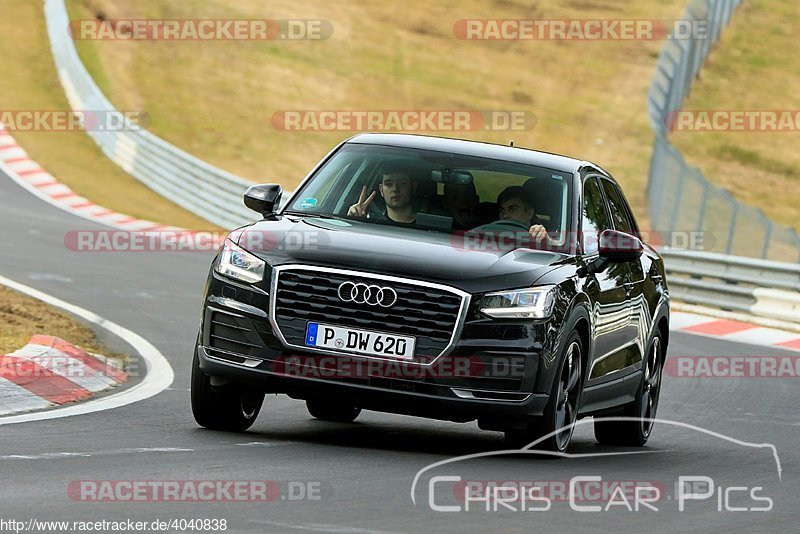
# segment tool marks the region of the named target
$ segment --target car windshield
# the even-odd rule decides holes
[[[568,232],[571,175],[564,172],[513,162],[428,150],[350,143],[345,145],[303,186],[285,212],[300,215],[343,218],[370,223],[406,227],[423,231],[436,231],[459,235],[499,236],[516,248],[521,246],[537,248],[545,244],[556,248],[564,246]],[[548,236],[531,243],[531,227],[541,226]]]

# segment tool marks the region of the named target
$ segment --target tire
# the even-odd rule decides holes
[[[192,411],[196,422],[201,426],[209,429],[233,432],[243,432],[250,428],[257,418],[264,400],[264,393],[238,389],[233,386],[218,388],[212,387],[210,383],[210,377],[200,369],[198,356],[195,354],[192,365],[191,384],[191,397]]]
[[[559,359],[559,365],[543,418],[531,422],[523,429],[510,429],[505,431],[506,445],[512,448],[521,448],[546,435],[553,434],[534,446],[535,449],[562,453],[567,450],[573,434],[583,387],[582,364],[583,346],[578,332],[574,330],[567,340],[563,353]]]
[[[613,421],[606,421],[599,419],[594,420],[594,431],[595,437],[599,443],[608,445],[641,446],[645,445],[651,436],[655,421],[660,395],[663,370],[665,348],[660,332],[653,339],[644,364],[642,378],[637,393],[636,401],[627,405],[621,415],[627,417],[635,418],[639,420]]]
[[[354,421],[361,412],[361,408],[355,407],[350,404],[323,398],[318,398],[314,399],[308,399],[305,403],[310,414],[317,419],[325,421],[344,423],[349,423]]]

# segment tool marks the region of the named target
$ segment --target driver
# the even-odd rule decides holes
[[[523,224],[528,228],[528,232],[535,241],[539,241],[548,238],[547,232],[536,216],[530,200],[525,189],[521,186],[510,186],[503,190],[498,197],[497,201],[499,220],[514,220]]]
[[[403,224],[414,224],[416,220],[416,210],[413,205],[412,198],[418,183],[405,171],[394,169],[387,169],[382,175],[378,190],[385,202],[386,209],[382,217],[391,222]],[[373,191],[368,197],[366,186],[363,186],[358,201],[348,209],[347,215],[363,218],[367,217],[367,209],[374,199],[377,192]]]

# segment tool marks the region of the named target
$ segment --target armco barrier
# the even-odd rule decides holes
[[[92,131],[88,132],[106,155],[128,173],[158,193],[200,217],[224,228],[234,228],[252,221],[258,216],[245,207],[242,200],[244,192],[251,182],[215,167],[170,144],[145,130],[128,127],[118,131]],[[48,33],[57,70],[72,109],[116,113],[115,109],[97,86],[81,61],[68,31],[69,17],[63,0],[45,0],[45,11]],[[290,196],[285,192],[284,199]]]
[[[800,265],[747,258],[704,252],[697,252],[674,249],[662,249],[660,252],[664,258],[671,297],[686,303],[746,313],[755,316],[800,324]]]
[[[740,203],[726,190],[715,185],[705,178],[700,170],[687,164],[681,154],[667,139],[667,124],[671,113],[679,111],[707,55],[741,0],[691,0],[683,19],[706,22],[708,29],[707,36],[700,36],[690,39],[668,39],[661,51],[648,96],[648,109],[651,126],[655,134],[654,149],[650,165],[648,185],[648,209],[652,227],[667,232],[679,232],[694,231],[711,233],[716,237],[713,252],[794,262],[800,258],[800,237],[795,230],[773,223],[759,208]]]

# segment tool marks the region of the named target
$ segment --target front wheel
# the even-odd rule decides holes
[[[192,365],[191,384],[191,402],[193,415],[198,424],[208,429],[235,432],[242,432],[250,428],[257,418],[264,400],[264,393],[238,389],[232,386],[217,388],[211,387],[210,378],[200,369],[198,356],[195,354]]]
[[[594,432],[598,443],[613,445],[642,446],[646,444],[653,430],[660,395],[662,374],[664,358],[664,349],[660,333],[653,338],[643,370],[643,374],[637,394],[636,401],[626,406],[622,415],[634,419],[619,421],[606,421],[600,418],[594,421]]]
[[[533,447],[533,448],[561,453],[566,451],[572,438],[577,418],[582,389],[582,360],[583,348],[578,332],[573,332],[568,339],[564,353],[560,360],[556,378],[543,418],[531,422],[522,430],[509,430],[505,431],[506,445],[515,448],[521,448],[542,437],[548,436]]]

